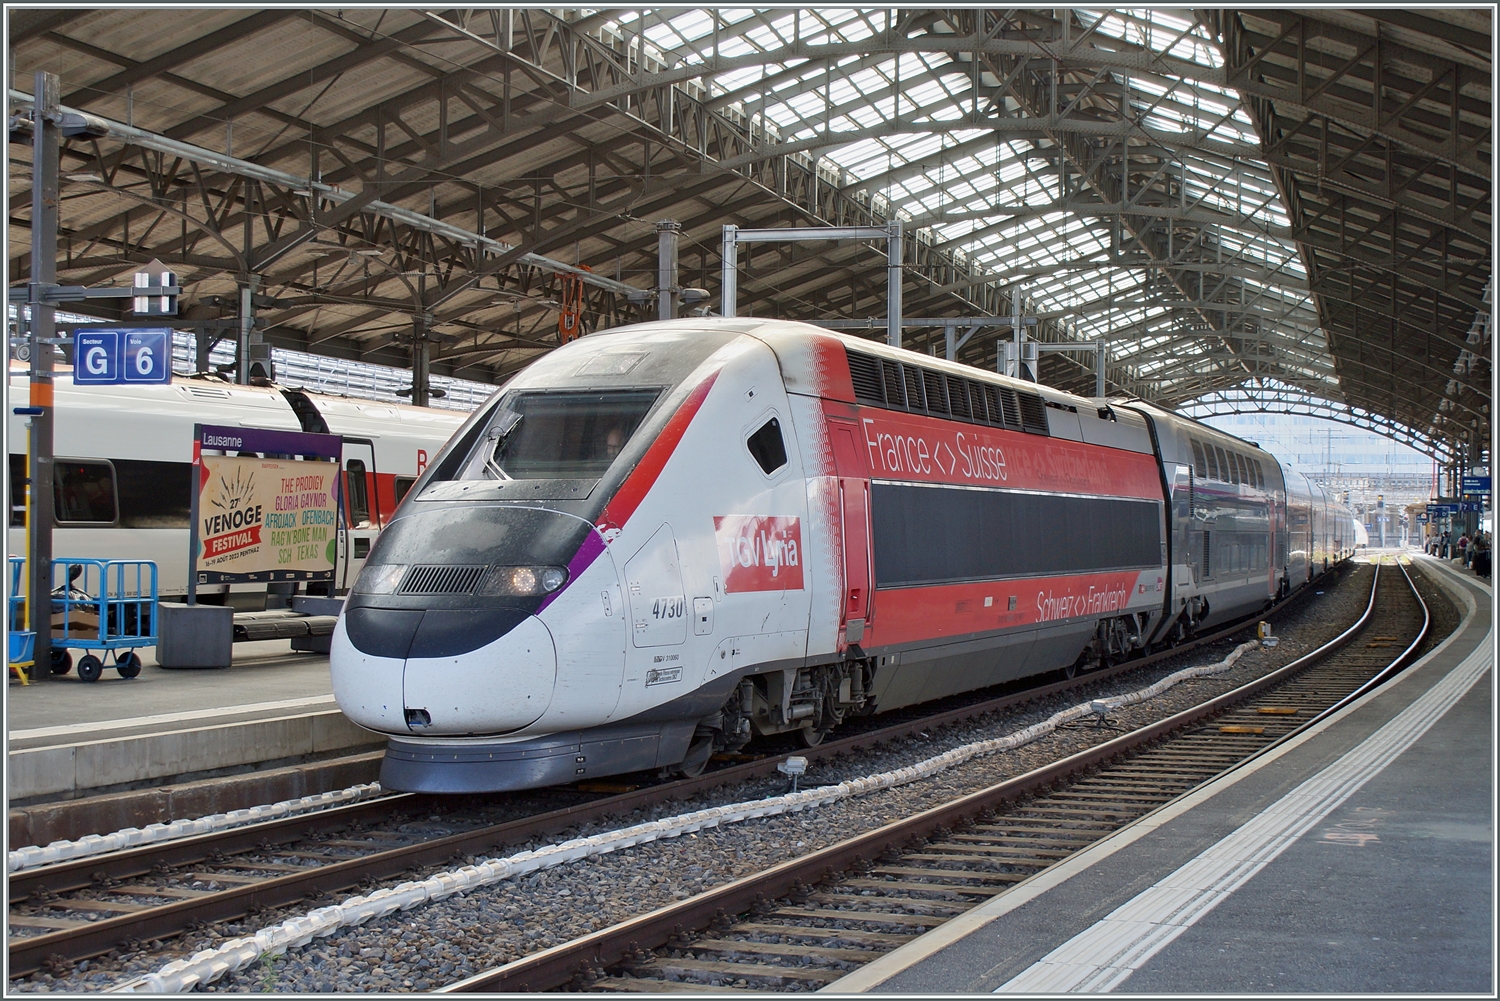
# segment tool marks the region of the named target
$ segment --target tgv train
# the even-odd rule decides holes
[[[425,471],[373,549],[333,634],[332,675],[337,702],[357,724],[391,735],[380,781],[392,789],[449,792],[510,790],[659,767],[696,773],[716,750],[739,748],[754,736],[795,731],[812,745],[847,716],[904,706],[1043,672],[1098,665],[1256,611],[1352,551],[1350,512],[1251,444],[1140,402],[1091,400],[793,322],[729,318],[650,323],[586,336],[537,360],[473,415]]]
[[[67,367],[57,372],[54,396],[54,553],[59,556],[110,559],[148,559],[157,562],[162,600],[180,600],[187,590],[194,423],[341,434],[343,438],[343,522],[339,527],[335,587],[344,590],[356,579],[374,539],[419,474],[465,418],[458,413],[315,394],[292,388],[228,384],[217,378],[179,378],[169,385],[74,386]],[[23,416],[9,416],[10,553],[25,554],[24,515],[27,435]],[[200,587],[200,601],[225,601],[250,608],[263,606],[268,585],[218,585]],[[24,370],[10,369],[10,399],[19,406],[30,395]]]

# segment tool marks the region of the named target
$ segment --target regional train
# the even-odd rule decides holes
[[[215,375],[176,378],[170,385],[73,386],[69,367],[57,371],[54,395],[54,554],[63,557],[153,560],[159,567],[158,589],[163,600],[180,600],[187,593],[194,423],[340,434],[343,438],[343,517],[339,526],[334,588],[344,591],[356,579],[373,542],[429,459],[436,454],[467,415],[448,411],[343,398],[273,385],[235,385]],[[10,553],[25,554],[24,519],[27,435],[24,416],[9,415]],[[267,584],[201,585],[197,599],[253,611],[266,606]],[[18,405],[30,395],[24,369],[11,366],[9,398]],[[293,584],[273,584],[269,588],[289,590]]]
[[[696,774],[716,751],[738,749],[754,737],[791,732],[813,745],[848,716],[888,710],[1036,674],[1101,665],[1255,612],[1351,553],[1355,536],[1350,511],[1252,444],[1137,400],[1089,399],[797,323],[745,317],[646,323],[587,335],[533,362],[476,411],[429,465],[376,543],[345,605],[332,641],[332,681],[339,706],[358,724],[390,736],[380,781],[390,789],[454,793],[513,790],[657,768]]]

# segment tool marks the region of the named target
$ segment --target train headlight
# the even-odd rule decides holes
[[[487,595],[514,596],[533,596],[551,593],[559,589],[567,580],[567,570],[561,567],[495,566],[490,572],[480,592]]]
[[[409,566],[402,564],[387,564],[385,565],[367,565],[361,572],[353,589],[355,593],[372,594],[391,594],[395,593]]]

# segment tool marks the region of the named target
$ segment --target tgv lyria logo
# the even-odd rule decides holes
[[[742,515],[714,517],[716,540],[727,593],[754,591],[799,590],[803,588],[802,545],[799,518],[792,517]]]

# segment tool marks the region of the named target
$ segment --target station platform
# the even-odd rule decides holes
[[[292,652],[288,639],[237,643],[231,668],[171,671],[155,665],[151,649],[142,649],[143,671],[135,679],[122,679],[109,667],[97,682],[85,683],[72,674],[9,687],[7,703],[7,795],[12,845],[30,844],[259,804],[373,780],[385,738],[356,726],[340,712],[333,698],[327,655]]]
[[[1435,559],[1416,554],[1414,560],[1455,597],[1464,621],[1454,634],[1391,682],[1299,736],[823,989],[825,993],[1230,993],[1473,993],[1493,996],[1494,729],[1492,592],[1488,584]]]

